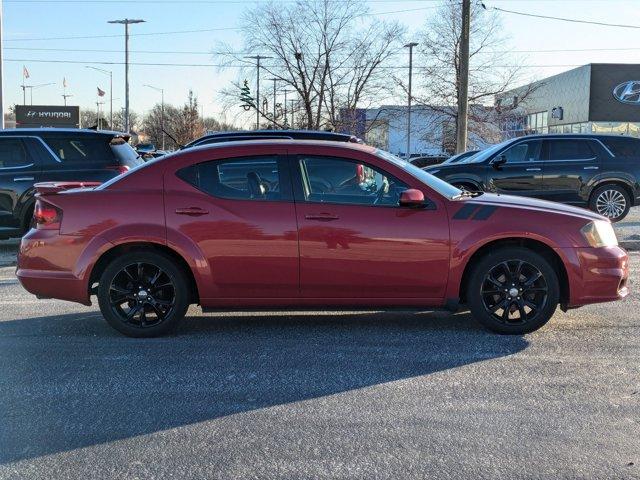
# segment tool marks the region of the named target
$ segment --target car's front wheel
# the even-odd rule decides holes
[[[529,249],[517,247],[505,247],[497,250],[481,258],[474,267],[470,276],[466,293],[467,302],[472,314],[477,321],[490,330],[503,334],[524,334],[539,329],[553,316],[559,302],[560,292],[557,273],[545,257]]]
[[[151,337],[165,334],[175,327],[184,317],[189,305],[188,281],[184,272],[170,257],[159,252],[143,251],[133,251],[117,258],[108,265],[101,276],[98,289],[98,299],[101,312],[108,323],[119,332],[132,337]]]
[[[623,219],[628,213],[631,206],[631,198],[625,189],[616,184],[608,184],[600,187],[595,190],[591,196],[590,203],[590,209],[608,218],[613,222],[617,222]]]

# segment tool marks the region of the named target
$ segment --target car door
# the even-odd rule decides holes
[[[180,235],[195,243],[206,259],[212,274],[212,294],[214,299],[253,298],[269,299],[278,298],[297,298],[299,285],[297,226],[285,151],[270,154],[205,161],[180,169],[176,175],[165,175],[165,208],[169,242],[173,241],[171,235]]]
[[[600,162],[591,140],[586,138],[555,138],[544,141],[543,149],[544,169],[543,177],[544,191],[542,197],[548,200],[565,203],[584,204],[585,200],[581,197],[581,193],[592,177],[598,174]]]
[[[537,197],[542,194],[543,184],[542,185],[543,166],[540,156],[541,140],[523,140],[512,145],[498,154],[489,162],[487,170],[487,183],[490,191],[507,194]]]
[[[0,137],[0,236],[3,230],[7,233],[16,233],[12,231],[22,228],[21,208],[25,202],[25,198],[33,192],[33,184],[38,181],[40,173],[40,166],[38,159],[34,157],[27,147],[26,139],[18,137]]]
[[[439,208],[432,202],[428,208],[408,208],[398,206],[399,194],[410,186],[381,169],[361,161],[347,158],[309,155],[298,155],[291,158],[291,169],[294,174],[294,185],[300,254],[300,283],[302,297],[312,304],[314,299],[344,299],[343,303],[372,305],[376,300],[391,304],[402,304],[417,299],[443,299],[449,267],[449,245],[448,218],[441,204]]]

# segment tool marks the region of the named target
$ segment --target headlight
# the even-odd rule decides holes
[[[609,247],[618,245],[617,238],[611,223],[600,220],[595,220],[585,225],[580,231],[591,247]]]

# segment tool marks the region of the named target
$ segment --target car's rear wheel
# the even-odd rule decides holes
[[[617,222],[623,219],[628,213],[631,206],[631,199],[627,191],[619,185],[613,184],[607,184],[596,189],[591,196],[590,203],[590,209],[608,218],[613,222]]]
[[[155,252],[138,251],[128,253],[117,258],[107,266],[99,280],[98,299],[101,312],[108,323],[119,332],[132,337],[151,337],[165,334],[174,328],[184,317],[189,305],[188,281],[184,272],[171,258],[163,254]]]
[[[472,314],[477,321],[490,330],[503,334],[524,334],[539,329],[553,316],[559,302],[560,292],[557,273],[545,257],[529,249],[517,247],[506,247],[482,257],[474,267],[470,277],[466,294],[468,304]]]

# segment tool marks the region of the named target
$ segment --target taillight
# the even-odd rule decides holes
[[[118,171],[119,174],[123,174],[130,170],[129,166],[123,165],[116,165],[118,166],[109,167],[109,169]]]
[[[33,217],[36,229],[59,229],[62,218],[62,210],[46,202],[41,199],[37,199],[34,208],[34,215]]]

